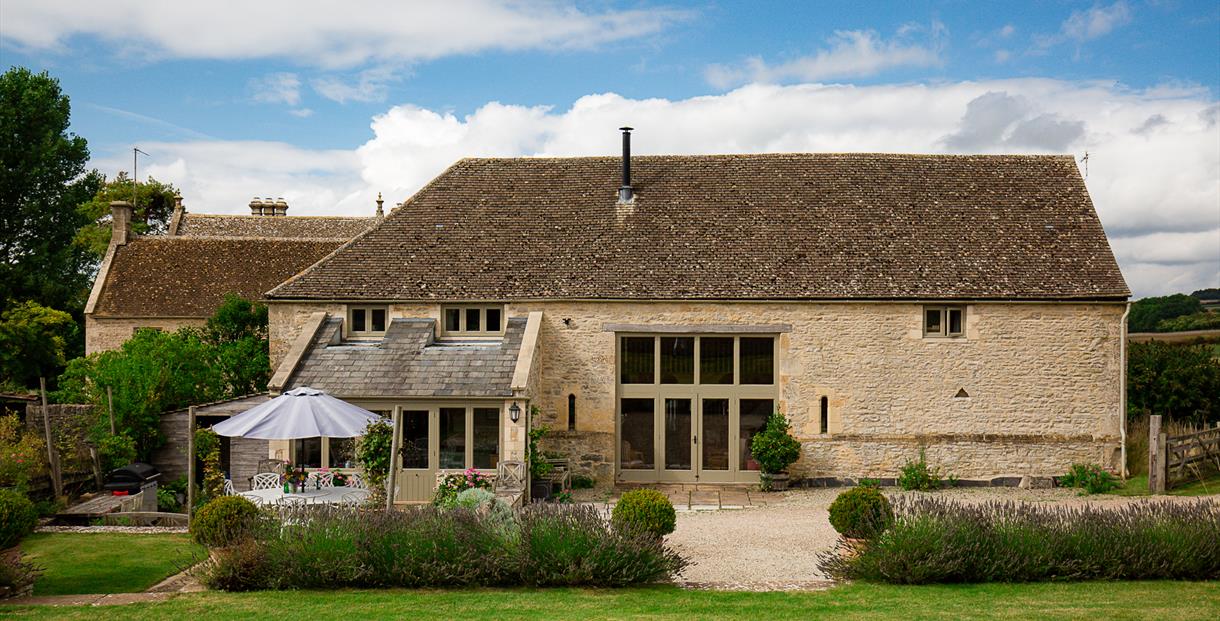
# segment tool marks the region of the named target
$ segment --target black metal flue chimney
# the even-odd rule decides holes
[[[631,157],[630,142],[632,127],[621,127],[622,135],[622,184],[619,190],[619,202],[631,202],[633,199],[633,188],[631,184]]]

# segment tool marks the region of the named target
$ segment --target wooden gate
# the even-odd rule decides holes
[[[1149,434],[1149,488],[1152,494],[1164,493],[1165,490],[1183,482],[1189,473],[1187,467],[1194,465],[1211,465],[1220,471],[1220,422],[1213,428],[1195,432],[1170,436],[1161,431],[1161,415],[1152,415],[1150,419]]]

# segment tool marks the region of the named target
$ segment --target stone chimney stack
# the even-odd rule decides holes
[[[168,234],[172,236],[177,235],[183,218],[185,213],[185,208],[183,202],[183,197],[180,195],[174,195],[174,208],[168,228]]]
[[[383,204],[384,202],[380,191],[376,200],[376,217],[380,218],[384,216]]]
[[[114,201],[110,203],[112,215],[112,228],[111,245],[126,245],[133,236],[132,229],[133,206],[128,201]]]

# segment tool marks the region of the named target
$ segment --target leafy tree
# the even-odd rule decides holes
[[[0,314],[0,384],[23,387],[37,385],[40,376],[57,374],[66,363],[66,351],[79,328],[69,313],[48,308],[31,301],[12,304]]]
[[[0,300],[33,300],[42,305],[78,314],[83,307],[88,287],[88,255],[81,247],[72,243],[78,229],[87,222],[76,207],[95,194],[102,178],[96,171],[85,173],[89,152],[85,139],[68,132],[70,117],[69,99],[61,90],[58,82],[46,73],[35,74],[25,68],[15,67],[0,75],[0,232]]]
[[[1209,423],[1220,420],[1220,362],[1213,358],[1209,347],[1203,344],[1191,345],[1169,344],[1157,341],[1144,343],[1130,343],[1128,366],[1128,414],[1159,414],[1174,420],[1198,423]]]
[[[250,394],[264,391],[270,377],[269,352],[267,337],[268,313],[266,306],[229,294],[207,323],[204,333],[205,339],[214,346],[214,362],[220,371],[228,395]]]
[[[112,230],[110,219],[112,201],[133,201],[133,182],[125,172],[121,172],[114,179],[104,180],[92,198],[77,207],[82,219],[86,222],[76,234],[75,241],[78,246],[85,248],[95,262],[100,261],[109,244]],[[167,229],[178,190],[172,185],[149,177],[146,182],[136,184],[134,201],[133,230],[137,233],[164,233]]]
[[[1203,310],[1199,299],[1185,294],[1176,294],[1168,296],[1144,298],[1132,303],[1129,319],[1128,332],[1149,332],[1156,331],[1159,323],[1164,320],[1200,312]]]
[[[1220,288],[1207,288],[1192,292],[1191,296],[1203,300],[1215,300],[1220,299]]]
[[[234,294],[226,294],[225,299],[206,323],[206,334],[211,342],[233,342],[249,337],[265,339],[267,335],[268,311],[266,306],[243,298]]]
[[[116,428],[136,441],[138,457],[147,460],[162,441],[158,427],[161,412],[182,408],[192,404],[216,400],[224,396],[220,371],[212,363],[208,344],[194,331],[186,329],[173,333],[145,329],[140,330],[117,350],[101,352],[71,361],[60,379],[60,388],[56,394],[56,401],[105,405],[107,386],[113,391]],[[100,438],[108,434],[109,426],[105,408],[99,407],[101,413],[94,427],[94,436]]]
[[[1157,325],[1157,332],[1176,332],[1196,330],[1220,329],[1220,313],[1204,311],[1189,315],[1185,315],[1160,321]]]

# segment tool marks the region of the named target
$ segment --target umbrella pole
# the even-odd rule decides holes
[[[400,448],[401,406],[395,406],[393,410],[392,418],[392,423],[393,433],[391,445],[391,453],[389,461],[389,471],[386,481],[387,485],[386,496],[386,511],[392,510],[397,488],[396,482],[398,467],[397,458]]]

